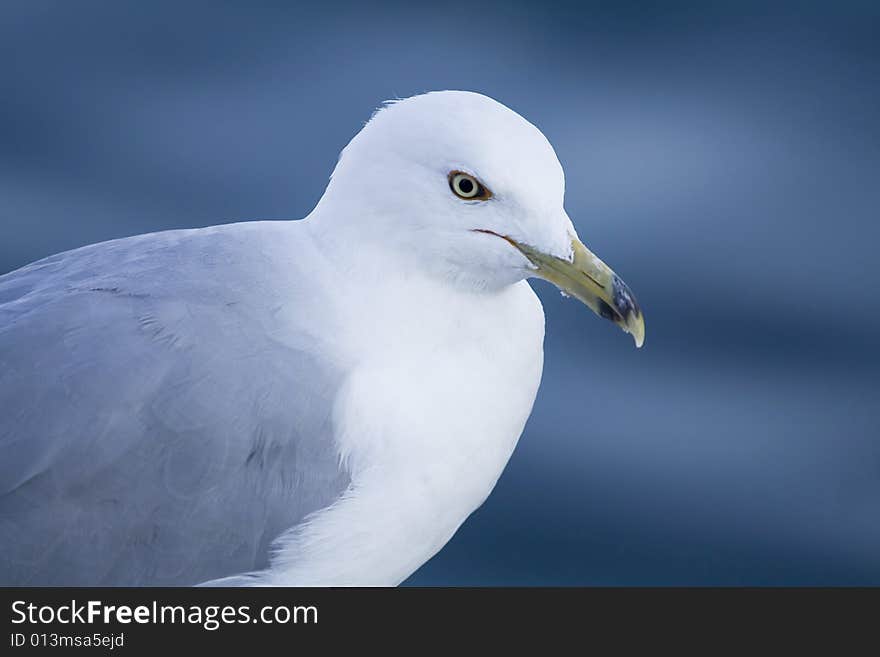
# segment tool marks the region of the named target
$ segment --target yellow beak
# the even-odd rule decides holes
[[[507,238],[535,267],[535,275],[552,283],[565,293],[577,298],[599,315],[614,322],[633,337],[637,348],[644,344],[645,328],[643,316],[635,297],[626,284],[601,260],[588,250],[579,239],[572,237],[573,256],[571,261],[542,253],[529,246]]]

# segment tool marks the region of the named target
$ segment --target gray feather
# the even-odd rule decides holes
[[[259,223],[148,235],[105,243],[54,256],[0,278],[0,583],[7,585],[188,585],[266,567],[271,541],[309,514],[331,504],[350,484],[333,444],[331,408],[342,376],[338,365],[321,355],[324,336],[311,334],[306,319],[321,309],[299,306],[298,290],[308,283],[308,250],[288,223]]]

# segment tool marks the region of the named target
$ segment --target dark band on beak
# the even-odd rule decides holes
[[[640,308],[633,294],[627,285],[615,274],[613,276],[613,299],[615,310],[618,314],[625,322],[632,315],[638,318],[641,314]]]
[[[622,316],[618,313],[608,304],[604,300],[598,299],[597,302],[597,313],[603,318],[612,321],[622,321]]]

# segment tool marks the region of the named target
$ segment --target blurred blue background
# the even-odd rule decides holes
[[[566,206],[585,242],[621,273],[643,301],[648,330],[644,349],[547,285],[535,283],[547,314],[546,363],[542,388],[520,445],[492,496],[443,551],[408,580],[413,584],[880,584],[880,271],[880,6],[876,3],[435,3],[431,5],[323,2],[319,7],[289,3],[4,1],[0,15],[0,273],[86,243],[150,231],[247,219],[300,218],[316,204],[339,152],[382,100],[437,89],[473,89],[495,97],[539,126],[554,145],[567,173]]]

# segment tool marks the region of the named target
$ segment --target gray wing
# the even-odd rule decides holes
[[[189,585],[266,566],[270,541],[310,513],[333,503],[350,483],[333,446],[330,413],[340,378],[338,370],[320,353],[320,336],[303,328],[300,309],[320,325],[295,263],[296,243],[289,228],[263,222],[195,231],[175,231],[110,242],[49,258],[0,278],[0,583],[7,585]]]

